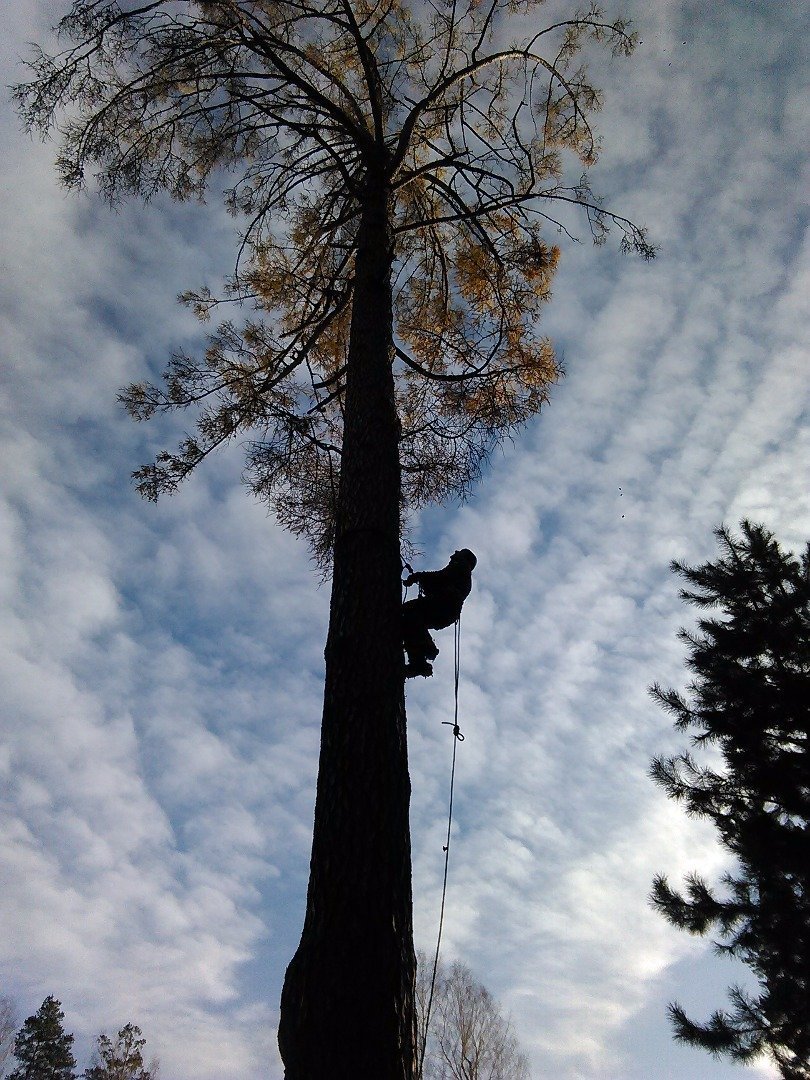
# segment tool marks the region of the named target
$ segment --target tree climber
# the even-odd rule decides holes
[[[403,604],[403,643],[408,659],[405,669],[405,678],[419,675],[426,677],[433,675],[432,661],[440,652],[428,630],[447,628],[459,619],[464,601],[472,589],[472,572],[478,559],[468,548],[454,551],[447,566],[438,571],[410,573],[403,583],[407,586],[418,582],[420,596]]]

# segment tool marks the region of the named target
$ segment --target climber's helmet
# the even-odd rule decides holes
[[[477,563],[477,558],[471,550],[465,548],[455,551],[451,558],[451,562],[460,562],[467,566],[470,571],[474,569]]]

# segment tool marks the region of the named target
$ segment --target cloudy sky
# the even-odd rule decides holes
[[[712,557],[712,527],[748,516],[766,523],[789,548],[810,538],[807,327],[810,292],[806,207],[809,100],[801,79],[809,11],[804,1],[625,0],[643,40],[634,58],[602,66],[604,153],[593,183],[622,212],[649,225],[662,252],[650,266],[584,243],[566,247],[546,325],[564,355],[568,374],[545,413],[501,456],[468,506],[432,509],[413,525],[426,567],[441,565],[457,545],[474,548],[480,561],[462,625],[461,727],[444,956],[466,962],[510,1013],[537,1080],[715,1080],[773,1076],[765,1066],[744,1071],[672,1043],[664,1010],[673,997],[702,1018],[745,973],[664,923],[646,904],[653,873],[721,872],[725,860],[708,827],[687,820],[646,777],[650,756],[684,745],[645,691],[651,681],[684,682],[677,626],[688,620],[667,562]],[[275,1034],[281,980],[302,925],[312,819],[327,599],[302,545],[283,533],[240,486],[241,448],[211,460],[177,496],[154,507],[138,500],[128,474],[174,436],[171,424],[136,427],[114,405],[118,387],[157,371],[171,350],[200,346],[200,328],[173,299],[181,290],[219,281],[232,265],[235,232],[213,193],[207,206],[130,205],[113,215],[93,197],[66,197],[51,175],[54,150],[26,138],[6,102],[1,122],[0,411],[0,993],[13,996],[22,1020],[51,992],[62,1001],[83,1068],[95,1033],[136,1021],[162,1063],[163,1080],[280,1080]],[[451,742],[453,636],[447,631],[433,680],[408,685],[416,943],[430,951],[437,929]],[[3,8],[2,84],[22,78],[19,59],[64,8],[58,0],[20,0]]]

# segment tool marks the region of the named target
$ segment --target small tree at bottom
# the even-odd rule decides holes
[[[103,1033],[99,1035],[93,1063],[83,1074],[82,1080],[157,1080],[158,1072],[157,1063],[153,1061],[148,1068],[144,1064],[142,1050],[146,1042],[139,1027],[130,1023],[126,1025],[119,1031],[115,1040]]]
[[[653,760],[652,777],[671,797],[684,803],[688,815],[711,819],[725,848],[736,857],[738,867],[724,877],[720,892],[692,873],[682,894],[671,888],[663,875],[655,879],[651,901],[671,923],[696,935],[716,933],[716,952],[740,958],[758,978],[761,991],[752,997],[737,986],[729,990],[731,1010],[717,1010],[706,1023],[692,1021],[678,1003],[669,1006],[677,1039],[744,1063],[768,1052],[785,1080],[810,1080],[810,547],[798,558],[784,552],[765,527],[743,521],[741,537],[717,529],[723,556],[696,568],[673,562],[673,569],[689,583],[680,598],[703,609],[718,609],[724,618],[701,618],[698,633],[679,632],[688,649],[687,665],[694,677],[686,696],[654,685],[653,697],[674,715],[676,729],[691,732],[694,747],[719,749],[719,763],[701,764],[689,753]]]
[[[439,964],[431,998],[433,961],[420,952],[417,956],[417,975],[416,998],[419,1054],[425,1048],[420,1080],[529,1080],[528,1061],[521,1050],[510,1021],[502,1015],[499,1004],[466,966],[457,961],[446,967]]]
[[[73,1035],[65,1033],[63,1026],[64,1018],[60,1002],[52,996],[48,996],[36,1014],[27,1018],[15,1039],[14,1053],[19,1064],[9,1075],[8,1080],[75,1080],[76,1061],[72,1053]]]

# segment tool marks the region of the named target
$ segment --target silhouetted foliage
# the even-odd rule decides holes
[[[564,150],[587,169],[599,149],[588,117],[601,103],[578,58],[588,37],[626,55],[636,43],[624,20],[608,20],[595,5],[554,26],[530,28],[515,19],[540,7],[539,0],[423,6],[362,0],[296,4],[253,0],[134,4],[78,0],[58,28],[68,47],[54,58],[40,53],[33,62],[36,80],[16,92],[27,125],[47,132],[59,110],[71,107],[63,130],[59,172],[67,187],[82,187],[89,172],[113,204],[132,192],[147,198],[163,189],[180,199],[201,195],[216,168],[236,173],[226,203],[245,222],[245,263],[220,298],[205,289],[184,296],[203,319],[226,300],[249,299],[261,315],[241,327],[228,320],[213,333],[204,359],[174,356],[159,387],[143,382],[130,386],[121,398],[133,417],[144,420],[158,411],[200,409],[196,433],[137,472],[139,490],[150,500],[173,490],[215,447],[249,433],[246,476],[251,488],[272,505],[280,522],[311,539],[322,562],[331,558],[343,431],[350,324],[356,284],[356,256],[364,210],[382,192],[391,229],[390,274],[395,293],[392,348],[405,508],[469,491],[493,446],[538,411],[559,371],[551,344],[536,329],[560,253],[542,235],[563,203],[581,206],[597,244],[616,223],[627,248],[652,256],[644,231],[601,206],[584,179],[563,179]]]
[[[60,1003],[52,996],[47,996],[37,1013],[27,1018],[15,1039],[14,1053],[19,1065],[8,1075],[8,1080],[75,1080],[76,1061],[72,1053],[73,1035],[65,1033],[63,1026],[64,1018]]]
[[[655,686],[652,694],[674,717],[677,730],[691,731],[693,746],[719,751],[720,760],[702,764],[689,753],[653,760],[652,775],[671,797],[684,803],[688,814],[712,820],[723,845],[737,858],[737,868],[723,878],[723,890],[712,888],[696,874],[688,876],[684,894],[672,889],[663,875],[655,879],[652,902],[671,923],[696,935],[717,934],[716,951],[742,959],[757,977],[761,992],[752,997],[737,986],[729,989],[730,1009],[716,1011],[706,1023],[692,1022],[678,1003],[670,1006],[676,1038],[743,1063],[769,1051],[786,1080],[806,1080],[810,1075],[810,680],[810,547],[798,558],[782,551],[770,531],[744,520],[740,537],[718,529],[722,557],[695,568],[674,562],[673,569],[688,582],[680,597],[702,609],[719,609],[722,618],[701,618],[698,634],[681,630],[693,679],[686,696]]]
[[[83,1074],[82,1080],[157,1080],[158,1070],[155,1061],[148,1068],[144,1064],[142,1051],[146,1042],[139,1027],[130,1023],[126,1025],[119,1031],[115,1040],[103,1033],[98,1036],[96,1049],[93,1062]]]
[[[433,960],[420,953],[417,958],[417,1019],[420,1048],[426,1046],[421,1080],[529,1080],[528,1061],[521,1050],[510,1021],[503,1016],[498,1003],[465,965],[457,961],[447,966],[439,962],[428,1019]],[[427,1039],[425,1028],[428,1020]]]

